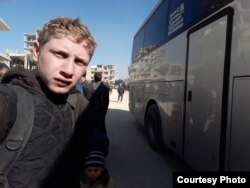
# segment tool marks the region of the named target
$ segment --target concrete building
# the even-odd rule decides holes
[[[9,68],[10,66],[10,64],[11,60],[9,56],[4,53],[0,53],[0,62],[6,64]],[[0,18],[0,31],[9,31],[11,30],[9,26]]]
[[[24,52],[20,52],[11,50],[6,50],[5,52],[1,53],[0,54],[0,62],[5,61],[8,66],[11,67],[21,66],[25,68],[26,69],[31,70],[36,68],[36,64],[33,61],[32,54],[32,50],[33,44],[36,40],[38,35],[36,34],[38,33],[24,33]]]
[[[5,64],[9,67],[10,67],[10,64],[11,60],[9,56],[8,56],[4,53],[0,53],[0,63],[4,63]]]
[[[3,56],[4,54],[5,56],[10,58],[9,67],[12,67],[21,66],[27,69],[28,67],[27,62],[26,58],[27,59],[26,55],[25,53],[21,53],[17,51],[6,50],[3,54],[2,52]]]
[[[36,33],[24,33],[24,51],[27,52],[32,53],[33,45],[36,40],[38,36],[38,35],[37,31]]]
[[[103,82],[107,82],[112,85],[113,85],[116,79],[117,71],[116,66],[114,65],[104,65],[98,64],[100,65],[94,65],[89,67],[91,68],[87,70],[87,74],[86,79],[89,80],[93,80],[94,76],[95,73],[97,72],[101,72],[102,74],[102,80]]]
[[[38,36],[38,34],[39,30],[38,30],[34,33],[24,33],[24,53],[26,54],[27,68],[27,69],[31,69],[31,70],[36,68],[36,64],[33,61],[32,55],[33,45],[36,40],[37,40]]]
[[[10,67],[21,66],[22,66],[27,69],[34,69],[35,67],[35,66],[32,60],[32,46],[35,38],[33,37],[34,38],[28,36],[30,35],[24,34],[24,41],[25,47],[28,46],[30,50],[25,50],[28,49],[28,48],[24,48],[24,52],[21,53],[17,51],[7,50],[4,52],[0,53],[0,62],[4,63]],[[3,31],[9,31],[11,30],[9,26],[1,19],[0,20],[0,30]],[[32,41],[32,42],[29,41],[33,40]]]

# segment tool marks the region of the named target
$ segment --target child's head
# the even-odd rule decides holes
[[[45,25],[39,33],[37,41],[33,44],[33,59],[37,64],[37,76],[40,78],[50,91],[57,94],[65,94],[69,92],[77,83],[81,77],[86,71],[87,67],[89,64],[92,56],[96,47],[96,44],[93,38],[86,25],[83,24],[78,18],[74,19],[66,17],[60,17],[51,20]]]
[[[93,151],[89,152],[85,159],[84,166],[84,172],[88,179],[92,181],[94,181],[99,177],[101,176],[103,171],[104,171],[104,167],[105,159],[103,153],[98,151]]]

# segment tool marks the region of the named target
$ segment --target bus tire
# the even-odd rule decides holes
[[[154,150],[158,151],[162,150],[163,146],[162,138],[161,123],[160,113],[157,105],[155,104],[153,104],[149,106],[146,116],[146,120],[145,122],[147,135],[147,139],[149,144]]]

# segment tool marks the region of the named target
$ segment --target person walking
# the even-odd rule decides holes
[[[19,117],[21,112],[25,110],[28,115],[31,112],[18,104],[17,95],[16,90],[13,90],[14,85],[22,92],[29,93],[29,101],[33,101],[35,110],[32,130],[29,138],[22,152],[10,169],[6,177],[8,180],[8,187],[23,188],[60,188],[69,187],[73,188],[80,182],[76,175],[80,172],[79,166],[81,159],[86,155],[89,138],[95,128],[99,117],[102,113],[102,109],[98,111],[78,92],[74,92],[75,86],[79,79],[84,74],[97,45],[88,29],[79,18],[58,17],[51,20],[43,26],[33,47],[33,59],[37,64],[37,70],[30,72],[21,67],[12,68],[4,76],[0,85],[0,142],[4,139],[8,133],[16,123],[18,121],[22,122],[23,117]],[[1,157],[5,154],[1,152]]]
[[[118,88],[117,87],[118,95],[118,103],[119,101],[122,102],[123,98],[124,90],[124,88],[121,82]]]
[[[106,125],[105,122],[106,114],[108,109],[109,103],[109,89],[102,81],[102,73],[98,72],[94,74],[93,91],[94,94],[95,92],[95,97],[92,97],[90,101],[94,103],[96,107],[96,109],[104,109],[103,113],[103,117],[101,118],[99,126],[97,130],[95,131],[101,132],[107,135]],[[100,103],[96,101],[101,101],[101,103]],[[98,98],[100,99],[97,99]]]

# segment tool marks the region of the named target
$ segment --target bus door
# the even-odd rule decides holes
[[[227,11],[223,11],[218,15],[200,24],[189,31],[187,36],[188,40],[187,56],[186,91],[185,123],[184,142],[184,160],[196,170],[200,171],[203,170],[210,171],[219,170],[221,146],[221,134],[223,121],[224,99],[227,95],[223,94],[228,86],[229,61],[227,57],[229,53],[226,46],[229,45],[228,41],[231,41],[231,32],[228,31],[231,29],[231,24],[229,24],[229,14]]]

